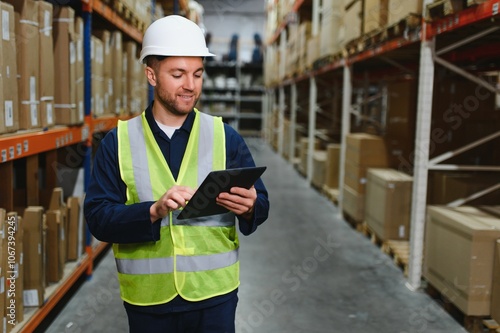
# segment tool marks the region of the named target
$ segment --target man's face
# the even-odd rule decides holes
[[[169,111],[175,115],[184,115],[189,113],[194,107],[200,97],[202,88],[203,62],[201,57],[168,57],[159,63],[156,78],[155,94],[160,103]]]

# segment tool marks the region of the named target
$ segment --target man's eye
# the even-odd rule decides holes
[[[182,75],[172,75],[173,77],[177,79],[180,78],[181,78]]]

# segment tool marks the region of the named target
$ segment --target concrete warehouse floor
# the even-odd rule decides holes
[[[271,209],[269,220],[250,237],[240,237],[241,282],[237,315],[237,333],[290,333],[294,332],[317,333],[458,333],[466,331],[455,321],[433,300],[424,292],[412,292],[405,285],[406,281],[400,269],[377,246],[342,220],[336,207],[307,183],[290,164],[281,158],[259,139],[247,139],[257,164],[269,166],[263,177],[270,194]],[[83,283],[45,331],[53,333],[68,332],[96,333],[128,332],[126,315],[119,294],[114,261],[110,250],[99,264],[90,280]]]

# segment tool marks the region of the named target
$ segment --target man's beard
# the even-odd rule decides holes
[[[179,107],[179,103],[174,96],[172,99],[172,95],[166,94],[162,95],[158,94],[157,97],[159,101],[163,106],[166,109],[171,113],[176,116],[180,116],[185,115],[192,111],[199,99],[199,97],[194,100],[192,104],[189,107],[185,106]]]

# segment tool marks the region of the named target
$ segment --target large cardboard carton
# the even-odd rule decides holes
[[[23,247],[25,264],[24,277],[24,305],[27,307],[40,307],[44,301],[44,268],[42,247],[43,237],[43,220],[44,208],[39,206],[32,206],[25,209],[23,219],[24,238],[25,242]]]
[[[363,33],[365,34],[381,28],[387,26],[388,12],[388,4],[389,0],[364,0],[363,15]]]
[[[353,164],[372,167],[388,167],[388,159],[386,147],[384,140],[381,137],[364,133],[353,133],[346,136],[346,160]]]
[[[91,36],[91,49],[92,71],[91,77],[92,81],[92,103],[91,101],[93,115],[97,117],[104,115],[104,78],[103,74],[104,48],[103,41],[95,36]]]
[[[78,253],[79,244],[78,240],[79,236],[80,202],[80,198],[76,197],[69,197],[67,202],[68,214],[68,226],[67,257],[68,260],[77,260],[79,256]]]
[[[345,165],[344,184],[348,186],[352,189],[361,194],[365,194],[366,192],[367,175],[367,171],[369,167],[352,163],[346,159]]]
[[[47,254],[46,261],[47,266],[46,269],[46,279],[48,283],[58,282],[62,279],[64,271],[64,256],[63,252],[64,244],[64,229],[61,211],[57,210],[46,211],[47,235],[47,249],[46,247]]]
[[[323,150],[316,150],[313,154],[313,169],[312,184],[321,190],[325,182],[326,174],[326,170],[327,152]]]
[[[360,37],[362,32],[362,20],[363,0],[357,0],[353,2],[350,2],[348,6],[345,7],[345,13],[343,23],[340,28],[339,35],[339,42],[341,47],[345,47],[348,43]]]
[[[75,69],[76,77],[76,89],[76,103],[77,111],[79,122],[83,122],[85,112],[84,105],[84,54],[83,47],[84,23],[83,18],[79,17],[75,17],[75,32],[76,58]]]
[[[354,220],[357,223],[362,223],[364,219],[365,213],[365,195],[359,193],[347,186],[343,186],[342,201],[343,212],[348,214],[350,218]]]
[[[107,114],[114,113],[114,98],[113,85],[114,87],[112,68],[116,65],[112,63],[112,47],[111,32],[107,30],[99,30],[95,31],[95,35],[102,41],[103,50],[102,67],[102,76],[103,82],[102,86],[103,92],[103,114]]]
[[[38,89],[40,73],[39,58],[39,36],[38,13],[38,2],[31,0],[5,0],[14,6],[16,28],[16,48],[18,83],[19,115],[19,129],[29,129],[41,127],[39,104],[39,89]]]
[[[300,151],[299,156],[300,160],[299,169],[303,174],[307,174],[308,170],[308,166],[307,159],[308,161],[309,142],[309,138],[307,137],[302,137],[299,142]],[[314,139],[313,148],[314,151],[319,150],[320,146],[320,142],[318,139]]]
[[[54,33],[54,67],[58,69],[55,73],[55,104],[54,108],[55,112],[56,124],[67,125],[72,125],[84,122],[79,116],[76,103],[76,49],[74,25],[75,25],[75,15],[74,11],[71,7],[63,6],[54,6],[54,23],[53,27]]]
[[[323,1],[323,9],[320,24],[321,27],[319,31],[320,45],[320,50],[319,54],[321,58],[330,55],[334,55],[341,51],[341,47],[339,41],[339,36],[345,13],[345,8],[343,5],[342,1],[334,0]]]
[[[113,91],[113,95],[114,101],[112,101],[112,111],[118,115],[122,113],[122,109],[123,87],[123,56],[122,33],[119,31],[114,31],[111,35],[111,54],[113,64],[112,69]]]
[[[366,195],[365,220],[370,227],[381,240],[407,240],[409,236],[411,211],[412,177],[398,171],[391,169],[383,169],[369,168],[367,174]]]
[[[312,36],[308,39],[307,44],[306,65],[306,69],[312,69],[314,65],[314,62],[320,58],[320,36],[318,35],[316,36]]]
[[[423,276],[449,300],[466,315],[475,316],[488,316],[491,312],[491,302],[493,269],[495,245],[496,240],[500,238],[500,219],[474,207],[466,206],[455,208],[440,206],[429,206],[426,232]]]
[[[53,39],[53,31],[52,27],[53,23],[53,7],[50,3],[42,1],[38,1],[39,10],[38,11],[39,35],[40,55],[39,59],[40,75],[40,82],[39,87],[41,123],[42,127],[51,127],[55,124],[54,113],[54,62]]]
[[[0,133],[14,132],[19,129],[19,107],[17,69],[16,36],[15,27],[15,15],[13,6],[4,2],[0,2],[2,31],[2,37],[0,40],[0,53],[1,57],[0,62],[0,74],[2,82],[2,91],[3,99],[0,108]]]
[[[396,23],[405,18],[410,14],[422,15],[423,1],[419,0],[389,0],[388,9],[388,27]]]
[[[67,260],[67,253],[68,227],[68,209],[64,200],[64,193],[62,188],[58,187],[53,189],[49,206],[49,210],[56,211],[60,212],[60,223],[61,235],[60,239],[61,245],[59,251],[64,264]]]
[[[326,172],[326,176],[325,183],[328,188],[335,189],[339,187],[339,179],[340,157],[340,152],[341,146],[338,144],[332,144],[327,144],[327,153]]]

